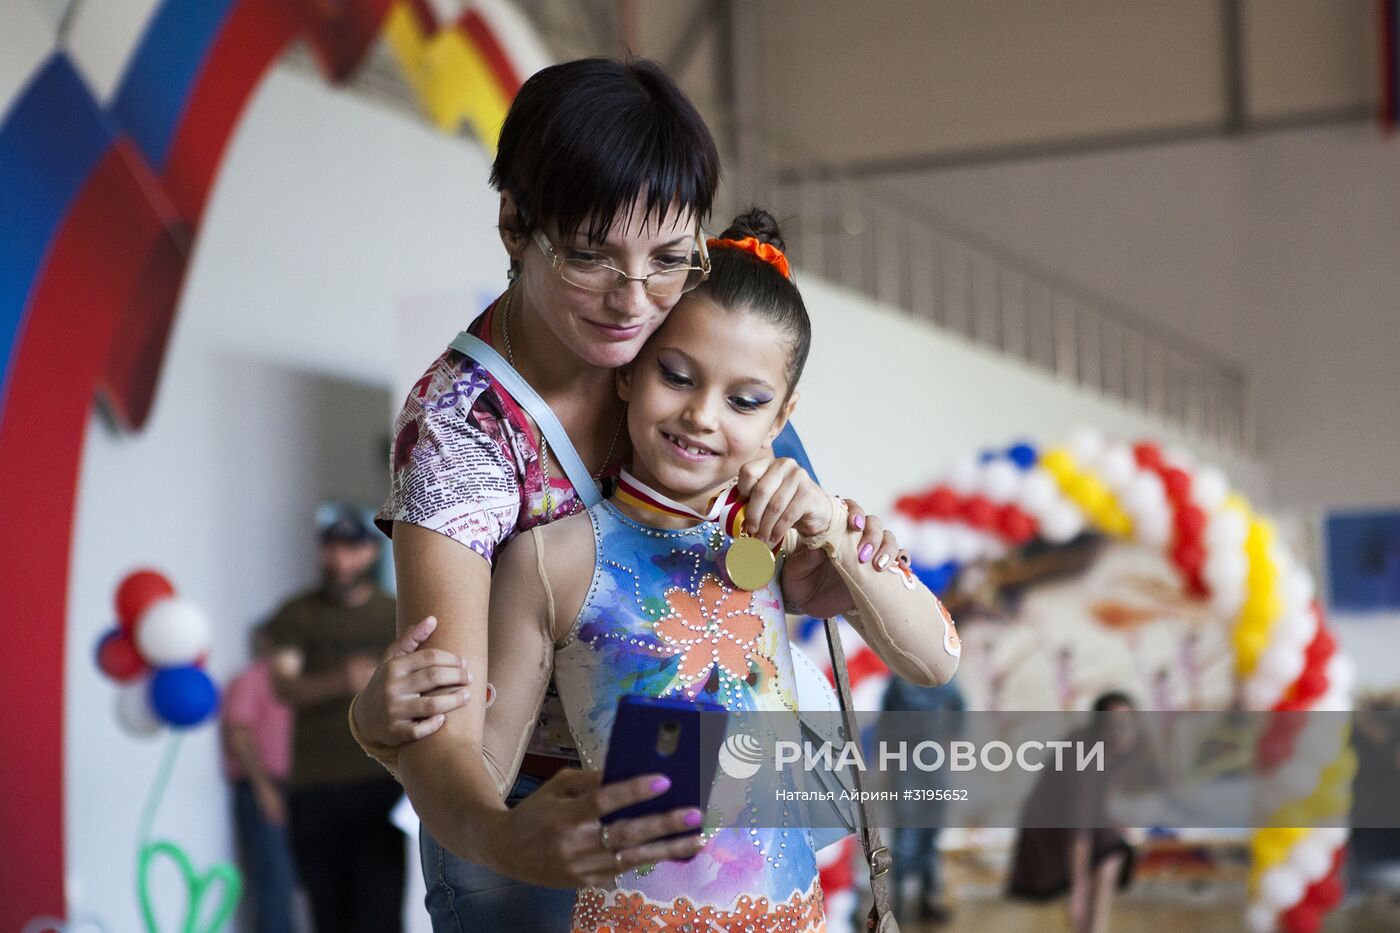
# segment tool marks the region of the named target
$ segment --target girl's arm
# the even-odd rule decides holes
[[[758,459],[740,467],[737,492],[747,501],[744,530],[769,544],[785,541],[790,552],[796,547],[822,550],[848,592],[854,608],[842,607],[850,622],[890,668],[901,677],[923,686],[946,682],[954,675],[960,654],[960,643],[951,617],[939,601],[899,560],[867,563],[874,548],[863,542],[861,532],[850,524],[847,503],[824,492],[793,459]],[[800,553],[783,568],[783,582],[797,584],[797,576],[811,574],[811,559]],[[799,585],[793,587],[810,595],[825,588]]]
[[[855,606],[845,616],[894,673],[918,685],[943,684],[955,674],[960,655],[960,645],[953,621],[939,600],[900,562],[890,562],[882,570],[860,560],[861,534],[849,528],[844,500],[829,497],[831,514],[827,530],[815,535],[794,535],[796,547],[819,549],[825,553],[831,566],[844,582]]]

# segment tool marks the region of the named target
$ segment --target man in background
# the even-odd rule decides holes
[[[349,700],[366,684],[383,650],[395,637],[395,602],[375,582],[380,553],[379,540],[357,509],[344,508],[320,532],[320,586],[287,602],[267,625],[276,652],[273,669],[276,692],[295,712],[289,807],[291,839],[297,870],[306,890],[318,933],[396,933],[400,932],[405,864],[403,835],[390,821],[390,812],[402,793],[396,781],[358,747],[347,729]]]
[[[264,624],[253,630],[251,642],[253,660],[245,670],[230,681],[225,689],[221,717],[224,772],[232,787],[236,835],[245,877],[251,888],[256,933],[292,933],[295,877],[288,837],[285,783],[290,770],[292,713],[274,694],[270,662],[271,644]]]
[[[932,790],[948,786],[945,769],[929,773],[907,769],[894,772],[892,786],[900,795],[891,847],[893,862],[893,905],[898,922],[944,924],[952,918],[944,899],[939,840],[946,803],[935,799],[905,803],[904,790]],[[882,716],[877,726],[879,739],[892,748],[903,742],[908,749],[926,741],[934,741],[946,748],[949,742],[963,732],[966,704],[954,677],[942,685],[919,686],[892,674],[882,704]]]

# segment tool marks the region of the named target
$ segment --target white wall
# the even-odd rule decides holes
[[[1130,309],[1132,313],[1243,365],[1251,383],[1263,453],[1275,472],[1270,504],[1279,509],[1353,508],[1397,502],[1400,437],[1392,414],[1400,408],[1400,331],[1394,309],[1400,274],[1400,141],[1382,139],[1370,125],[1352,125],[1001,164],[888,179],[883,186],[903,203],[922,206],[1034,263]]]
[[[161,753],[158,742],[133,740],[120,731],[110,710],[114,689],[93,667],[92,645],[112,620],[111,595],[122,574],[138,565],[155,565],[210,613],[216,629],[208,668],[221,683],[244,663],[247,628],[316,577],[312,509],[327,495],[375,501],[384,493],[388,425],[385,415],[393,365],[391,309],[402,292],[501,278],[484,157],[476,148],[329,90],[311,78],[276,71],[253,99],[228,156],[203,225],[152,420],[136,437],[115,437],[94,417],[84,450],[71,578],[65,697],[65,813],[70,914],[95,914],[113,931],[141,928],[133,886],[137,823]],[[217,767],[215,727],[205,726],[187,736],[155,828],[189,851],[198,867],[232,857],[224,784]],[[175,917],[179,905],[165,903],[165,917]]]

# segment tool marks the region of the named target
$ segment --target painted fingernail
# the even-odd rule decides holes
[[[655,779],[650,786],[651,791],[658,794],[663,793],[670,789],[672,783],[669,778],[663,776]]]
[[[703,814],[697,810],[692,810],[687,812],[684,818],[685,825],[692,828],[700,826],[703,822]]]
[[[851,523],[858,530],[863,530],[865,526],[865,516],[860,514],[856,514],[852,516]]]
[[[890,558],[889,554],[883,554],[876,560],[875,565],[877,569],[882,570],[888,565]]]
[[[864,563],[868,561],[873,554],[875,549],[873,544],[865,544],[858,553],[858,561]]]

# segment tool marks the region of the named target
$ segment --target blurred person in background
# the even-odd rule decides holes
[[[1111,825],[1108,810],[1108,798],[1142,746],[1134,701],[1122,691],[1109,691],[1094,700],[1092,721],[1066,738],[1073,742],[1106,742],[1105,766],[1101,772],[1074,772],[1047,768],[1041,771],[1023,811],[1022,827],[1018,834],[1007,891],[1010,896],[1033,900],[1050,900],[1068,892],[1070,928],[1077,933],[1106,933],[1115,891],[1130,884],[1136,857],[1122,830]],[[1052,824],[1065,822],[1066,807],[1074,811],[1074,827]]]
[[[942,897],[941,855],[937,845],[942,826],[927,824],[940,821],[947,802],[932,800],[904,802],[901,792],[892,842],[894,910],[900,923],[921,922],[946,923],[952,916]],[[889,748],[903,741],[910,749],[921,742],[934,741],[944,747],[962,731],[966,703],[955,679],[935,686],[919,686],[893,674],[883,698],[882,713],[894,713],[879,717],[878,738]],[[892,789],[898,791],[934,788],[947,785],[947,771],[941,768],[931,772],[896,770]]]
[[[225,689],[221,717],[221,731],[224,772],[232,787],[235,828],[244,876],[251,888],[254,929],[259,933],[290,933],[293,929],[293,895],[296,882],[287,830],[286,780],[290,772],[292,713],[274,694],[271,667],[272,645],[265,624],[253,629],[251,640],[252,660],[246,669],[231,680]]]
[[[389,820],[402,791],[397,782],[357,746],[346,724],[351,697],[367,683],[381,654],[394,638],[396,602],[375,583],[380,554],[379,538],[354,507],[345,507],[323,528],[320,538],[321,585],[286,602],[265,627],[274,647],[273,680],[277,695],[295,711],[288,816],[297,872],[307,892],[317,933],[397,933],[401,928],[405,859],[403,835]]]

